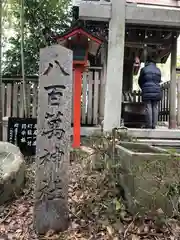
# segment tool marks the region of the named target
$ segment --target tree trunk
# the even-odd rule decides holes
[[[21,5],[20,16],[21,20],[20,18],[21,24],[21,66],[22,72],[23,88],[23,99],[24,113],[25,117],[28,117],[27,99],[26,92],[26,82],[25,75],[24,58],[24,0],[21,0]]]
[[[2,103],[2,0],[0,0],[0,141],[4,140],[3,139],[3,118]]]

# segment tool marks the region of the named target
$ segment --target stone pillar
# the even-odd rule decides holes
[[[107,66],[107,46],[108,45],[104,44],[101,51],[101,63],[103,64],[103,68],[101,74],[100,91],[100,101],[99,116],[100,124],[104,118],[104,114],[105,98],[105,86],[106,82]]]
[[[127,61],[129,62],[125,62],[124,65],[123,83],[123,91],[132,91],[133,85],[133,63],[135,62]]]
[[[110,131],[114,128],[120,126],[121,116],[122,93],[123,77],[124,50],[125,26],[125,8],[126,0],[112,0],[112,8],[111,19],[109,25],[109,34],[108,49],[107,72],[106,86],[105,97],[104,123],[104,131]]]
[[[176,72],[177,54],[177,38],[172,37],[172,44],[171,61],[171,69],[170,86],[170,111],[169,124],[169,128],[174,129],[172,128],[176,128],[177,124],[176,119],[176,101],[177,91],[176,76]]]
[[[36,232],[39,234],[44,234],[50,230],[57,232],[66,230],[69,224],[68,207],[68,170],[70,150],[71,121],[72,95],[72,51],[59,45],[54,45],[40,50],[40,68],[39,91],[38,100],[39,98],[37,124],[36,167],[37,165],[36,171],[35,184],[36,182],[35,193],[34,221]]]
[[[180,76],[178,76],[177,81],[177,124],[179,128],[180,126]]]

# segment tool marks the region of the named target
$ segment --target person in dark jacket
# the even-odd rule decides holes
[[[154,61],[150,58],[148,58],[144,68],[142,68],[140,74],[139,78],[138,83],[142,91],[142,100],[145,104],[146,118],[146,128],[155,129],[156,126],[158,121],[158,103],[161,99],[162,96],[160,84],[161,82],[161,72],[159,68],[157,68],[155,61]]]

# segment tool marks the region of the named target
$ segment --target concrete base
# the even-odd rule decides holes
[[[151,141],[155,141],[156,138],[158,143],[159,140],[160,142],[160,144],[155,144],[158,145],[162,145],[162,139],[176,140],[176,143],[173,142],[172,145],[176,144],[178,145],[179,144],[180,146],[180,129],[176,129],[176,130],[173,129],[161,128],[153,130],[149,129],[137,129],[131,128],[133,129],[128,129],[127,132],[130,136],[141,139],[145,139],[142,141],[147,142],[149,142],[150,143],[148,139],[151,139]],[[81,136],[89,136],[93,134],[94,133],[100,133],[102,128],[101,126],[96,126],[94,127],[81,127]],[[8,117],[4,117],[3,120],[3,141],[7,141],[7,135],[8,121]],[[71,129],[72,133],[71,133],[73,136],[73,128]],[[123,132],[126,130],[122,129],[124,130],[118,130]],[[169,145],[168,141],[166,145]]]
[[[89,136],[93,134],[97,134],[95,133],[99,134],[101,131],[101,127],[99,126],[95,127],[81,127],[81,136]],[[72,130],[72,136],[73,134],[73,128]]]
[[[81,136],[89,136],[95,133],[100,133],[101,131],[101,127],[99,126],[95,127],[81,127]],[[6,143],[7,139],[8,123],[8,117],[4,117],[3,120],[3,141],[5,141]],[[71,135],[73,135],[73,128],[71,128]]]
[[[180,129],[169,129],[165,128],[152,130],[153,129],[138,129],[132,128],[127,130],[128,135],[129,135],[136,138],[153,139],[169,139],[180,140]],[[125,131],[123,130],[118,130],[121,131]]]
[[[164,139],[166,140],[162,139],[138,139],[137,141],[141,143],[142,143],[158,146],[168,146],[177,147],[175,146],[179,147],[180,145],[180,140],[170,140]]]
[[[180,164],[176,157],[172,157],[169,152],[164,149],[159,148],[150,146],[146,144],[125,142],[121,142],[116,146],[117,154],[117,159],[121,164],[122,171],[120,172],[121,186],[123,187],[125,194],[129,211],[133,213],[133,214],[138,213],[143,214],[148,212],[155,213],[160,207],[166,215],[172,216],[175,210],[179,210],[173,208],[178,206],[179,193],[175,193],[171,192],[171,186],[173,186],[177,183],[179,183],[179,173],[177,170]],[[180,155],[176,155],[179,157]]]
[[[176,153],[180,154],[180,140],[172,140],[156,139],[138,139],[137,141],[141,143],[148,144],[148,145],[157,146],[166,150],[167,150],[172,153]]]

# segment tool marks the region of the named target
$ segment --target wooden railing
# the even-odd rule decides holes
[[[162,93],[162,99],[159,103],[159,121],[168,121],[169,119],[169,95],[170,81],[166,82],[161,85]],[[141,91],[134,91],[132,92],[123,92],[123,101],[134,102],[141,102],[142,100]]]
[[[99,122],[99,111],[100,91],[101,67],[95,67],[93,68],[89,68],[88,72],[83,73],[82,80],[83,78],[82,85],[82,96],[81,111],[82,115],[81,120],[82,125],[97,125]],[[21,77],[3,77],[2,92],[2,96],[3,116],[14,117],[24,117],[23,94],[23,86]],[[26,77],[26,86],[27,86],[26,90],[28,106],[29,116],[32,117],[37,117],[38,95],[38,77]],[[72,111],[73,113],[73,108]]]
[[[83,73],[82,78],[82,86],[81,111],[81,125],[96,125],[100,123],[99,115],[100,109],[101,84],[101,67],[96,67],[90,68],[88,72]],[[24,117],[23,95],[23,91],[22,78],[18,77],[4,77],[2,87],[2,96],[3,116],[14,117]],[[26,91],[28,104],[29,108],[28,107],[30,117],[37,117],[38,95],[38,77],[26,77],[27,87]],[[165,82],[167,83],[162,84],[162,91],[163,97],[159,104],[159,121],[169,121],[169,82]],[[132,92],[123,92],[123,101],[134,102],[142,102],[141,91],[134,91]],[[73,114],[72,115],[72,124],[73,122]],[[73,108],[71,112],[73,113]]]
[[[97,68],[90,68],[88,72],[83,74],[82,96],[81,107],[81,124],[84,125],[95,125],[99,124],[99,106],[101,90],[100,85],[101,87],[101,68],[95,67]]]
[[[3,77],[2,92],[2,102],[3,116],[14,117],[24,117],[23,95],[23,89],[22,78],[18,77],[5,77],[4,79]],[[27,85],[26,91],[28,104],[28,110],[30,114],[30,117],[36,117],[37,115],[38,94],[38,77],[27,77],[26,80],[26,87]]]
[[[161,86],[162,90],[162,99],[159,103],[159,121],[169,121],[170,106],[169,103],[170,85],[170,81],[166,82]],[[175,96],[174,96],[175,98],[177,97]]]

